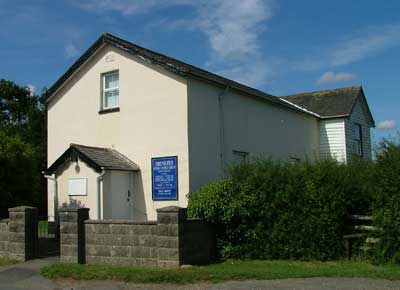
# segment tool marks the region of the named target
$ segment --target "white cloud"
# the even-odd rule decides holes
[[[120,13],[123,15],[131,15],[135,14],[144,13],[152,9],[160,9],[176,5],[191,5],[197,2],[194,0],[86,0],[80,1],[78,0],[74,3],[79,7],[90,12],[103,13],[111,11]]]
[[[198,14],[198,18],[194,20],[191,26],[200,31],[206,36],[211,49],[210,58],[207,64],[211,69],[216,68],[219,73],[227,77],[251,86],[259,86],[266,82],[271,73],[271,69],[261,51],[260,38],[261,33],[265,30],[265,21],[272,17],[271,5],[270,1],[254,0],[240,1],[242,0],[222,0],[220,1],[206,1],[204,4],[197,7]]]
[[[243,58],[260,53],[259,37],[264,28],[263,22],[272,16],[271,10],[267,1],[255,0],[249,0],[245,1],[239,0],[225,0],[221,1],[211,1],[204,5],[198,6],[199,17],[194,23],[207,37],[217,62],[221,58],[224,60],[243,60]]]
[[[386,49],[396,46],[400,46],[400,24],[395,24],[393,25],[386,25],[369,27],[366,29],[357,33],[342,39],[336,39],[335,42],[340,43],[339,45],[331,44],[324,48],[319,48],[320,52],[316,51],[311,55],[306,56],[299,61],[295,61],[291,62],[290,66],[293,70],[308,71],[312,71],[329,68],[340,67],[363,60]]]
[[[329,64],[334,67],[346,65],[363,59],[387,48],[400,44],[400,25],[385,25],[377,27],[370,27],[363,33],[359,33],[361,34],[345,41],[343,45],[334,50],[330,56],[331,59]]]
[[[331,71],[330,71],[322,74],[320,78],[317,80],[317,84],[330,84],[340,82],[349,81],[354,79],[355,77],[355,75],[351,73],[347,72],[336,73]]]
[[[72,58],[78,56],[80,53],[78,48],[74,45],[70,43],[66,45],[65,44],[64,50],[65,48],[65,53],[67,58]]]
[[[36,88],[34,85],[30,84],[28,84],[27,87],[29,90],[31,95],[35,94]]]
[[[381,129],[392,129],[396,128],[397,125],[395,120],[383,120],[385,121],[380,121],[378,125],[378,128]]]
[[[269,75],[270,68],[266,62],[260,47],[260,35],[265,29],[265,21],[272,17],[272,0],[220,0],[216,1],[202,0],[130,0],[87,0],[75,3],[81,8],[96,13],[103,13],[109,11],[117,12],[123,15],[130,15],[148,12],[155,9],[162,9],[174,6],[185,5],[193,9],[194,17],[177,19],[168,19],[166,27],[177,29],[187,29],[200,32],[205,36],[210,47],[209,61],[205,64],[212,70],[221,72],[226,76],[250,85],[256,86],[265,83],[264,77]]]

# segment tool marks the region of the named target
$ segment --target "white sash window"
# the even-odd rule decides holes
[[[110,109],[119,107],[119,71],[103,74],[103,99],[102,101],[103,105],[103,109]]]

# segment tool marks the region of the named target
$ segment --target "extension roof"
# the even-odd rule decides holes
[[[48,175],[52,174],[61,166],[67,161],[75,161],[79,158],[89,166],[98,172],[105,170],[137,171],[140,168],[136,164],[120,153],[113,149],[97,147],[94,147],[76,144],[70,144],[70,146],[48,169],[44,172]]]
[[[361,86],[353,86],[351,87],[347,87],[328,90],[309,92],[298,94],[281,97],[282,99],[290,102],[302,108],[318,114],[322,118],[349,117],[357,100],[360,98],[364,99],[366,106],[365,106],[370,119],[374,127],[374,121],[366,100],[363,90]]]
[[[107,33],[104,33],[94,42],[72,66],[60,77],[46,93],[48,103],[51,100],[53,96],[74,73],[79,70],[82,65],[101,47],[105,44],[107,44],[122,50],[130,54],[141,57],[143,59],[163,68],[168,71],[182,77],[186,77],[191,76],[203,79],[207,81],[233,89],[268,101],[275,104],[300,112],[309,114],[309,112],[303,110],[274,96],[223,77],[167,56],[139,46],[127,41]]]

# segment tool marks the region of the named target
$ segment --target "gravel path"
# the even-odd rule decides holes
[[[86,281],[64,280],[51,281],[41,276],[39,272],[40,268],[45,265],[56,262],[56,260],[48,259],[44,260],[36,260],[4,267],[0,267],[0,290],[106,290],[208,290],[307,290],[400,290],[400,281],[393,281],[376,279],[356,278],[318,278],[296,279],[289,279],[258,281],[253,280],[245,281],[233,281],[215,284],[202,283],[189,285],[138,284],[110,281]]]

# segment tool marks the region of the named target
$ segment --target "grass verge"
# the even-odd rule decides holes
[[[0,266],[3,266],[10,265],[18,263],[18,261],[10,259],[8,259],[0,258]]]
[[[260,280],[292,278],[321,277],[357,277],[380,278],[394,280],[400,279],[400,266],[394,265],[382,265],[378,266],[363,262],[347,261],[325,262],[272,261],[239,261],[235,260],[222,263],[205,266],[199,266],[181,269],[167,269],[147,268],[120,266],[98,265],[55,264],[44,267],[41,271],[44,276],[52,279],[63,278],[70,278],[80,280],[120,280],[129,282],[144,283],[172,283],[181,284],[199,282],[220,282],[230,280],[242,280],[253,279]]]

